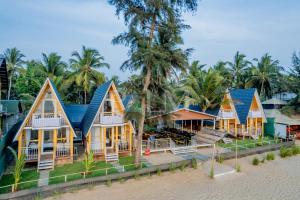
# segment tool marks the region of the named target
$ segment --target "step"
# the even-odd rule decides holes
[[[118,161],[118,154],[116,153],[112,154],[106,154],[105,159],[106,161],[110,162],[114,161]]]
[[[52,160],[40,160],[38,164],[38,170],[51,169],[55,168],[54,167],[54,161]]]

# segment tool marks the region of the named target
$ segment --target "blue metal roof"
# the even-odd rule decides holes
[[[70,117],[70,120],[73,125],[73,127],[78,128],[80,128],[80,125],[88,107],[88,105],[82,104],[83,105],[77,104],[71,104],[69,105],[65,105],[67,115]]]
[[[86,113],[81,124],[82,132],[86,137],[89,130],[92,125],[93,121],[102,102],[105,97],[105,96],[113,81],[112,80],[103,84],[97,88],[89,105],[86,111]]]
[[[238,116],[241,124],[245,124],[247,120],[247,118],[250,108],[255,92],[256,89],[255,88],[252,88],[248,89],[233,89],[229,90],[230,94],[232,99]]]
[[[125,108],[126,110],[128,106],[129,105],[130,101],[134,100],[134,95],[126,95],[122,100],[123,104]]]

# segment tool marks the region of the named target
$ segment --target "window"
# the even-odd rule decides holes
[[[44,103],[44,113],[54,113],[55,112],[54,105],[53,101],[51,100],[45,100]]]
[[[38,141],[38,130],[31,130],[30,136],[30,140],[31,142]]]
[[[120,141],[122,137],[121,138],[122,134],[122,127],[120,125],[118,128],[118,140]]]
[[[66,143],[67,141],[67,137],[66,128],[60,128],[62,129],[58,129],[57,138],[57,142],[60,143]]]

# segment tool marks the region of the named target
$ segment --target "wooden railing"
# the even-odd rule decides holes
[[[91,149],[90,149],[93,154],[103,154],[104,152],[104,150],[101,146],[100,142],[96,143],[91,143]]]
[[[127,141],[119,141],[118,144],[118,148],[119,152],[126,151],[130,151],[130,149],[129,142]]]
[[[21,154],[24,154],[25,155],[25,159],[26,161],[37,160],[38,158],[38,148],[36,147],[37,148],[27,147],[22,147],[21,150]]]
[[[58,143],[56,149],[56,158],[67,157],[71,156],[70,155],[70,144],[64,143]]]
[[[234,112],[233,111],[221,110],[219,113],[219,117],[222,119],[230,119],[234,118]]]

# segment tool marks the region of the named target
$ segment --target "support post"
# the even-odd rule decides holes
[[[115,143],[116,147],[116,151],[117,155],[119,151],[118,138],[118,131],[119,127],[117,125],[115,128],[115,132],[116,138],[115,136],[116,140],[116,145]]]
[[[216,119],[214,117],[213,122],[213,128],[215,131],[216,127]]]
[[[104,142],[104,155],[106,159],[106,129],[104,126],[103,128]]]
[[[20,133],[19,137],[18,138],[18,158],[20,158],[22,153],[22,147],[23,145],[22,144],[23,140],[22,142],[22,136],[24,131],[22,130]]]
[[[38,131],[38,159],[40,159],[40,157],[42,149],[42,140],[43,134],[42,136],[42,131],[40,128]]]
[[[70,136],[69,140],[70,144],[70,157],[73,163],[73,161],[74,155],[73,157],[74,153],[74,146],[73,142],[74,138],[74,131],[72,130],[70,130],[69,138]]]
[[[236,127],[234,127],[235,131],[235,137],[237,137],[237,121],[238,120],[234,119],[235,121],[233,122],[235,122],[234,126]]]
[[[57,141],[57,137],[58,131],[59,130],[55,129],[53,131],[53,160],[55,160],[56,156]]]
[[[190,128],[191,130],[190,130],[192,134],[192,120],[191,119],[191,124]]]
[[[255,133],[257,136],[258,128],[258,120],[259,119],[255,118]]]

